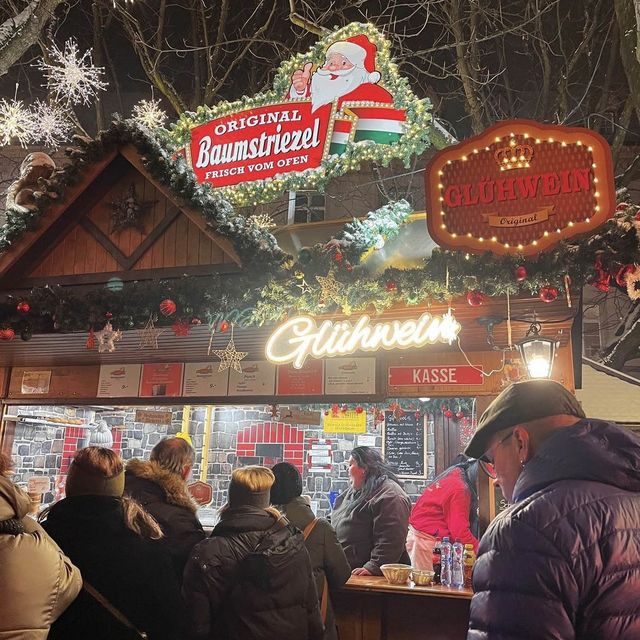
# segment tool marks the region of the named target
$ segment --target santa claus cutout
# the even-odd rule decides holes
[[[312,63],[306,63],[303,68],[295,71],[292,75],[292,81],[288,97],[292,99],[311,98],[313,112],[322,106],[337,100],[338,110],[344,103],[368,101],[378,103],[393,104],[393,98],[387,90],[377,84],[381,76],[377,70],[375,61],[377,48],[365,35],[357,35],[346,40],[335,42],[328,47],[323,65],[312,72]]]

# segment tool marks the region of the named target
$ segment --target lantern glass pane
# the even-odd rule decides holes
[[[552,370],[555,347],[554,341],[546,339],[532,338],[521,342],[518,346],[524,362],[529,374],[530,378],[534,379],[549,378]]]

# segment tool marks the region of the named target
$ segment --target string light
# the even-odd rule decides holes
[[[37,100],[32,110],[34,121],[34,132],[33,139],[47,147],[51,148],[55,150],[63,143],[68,140],[73,127],[72,123],[67,118],[64,110],[58,104],[51,104]]]
[[[153,98],[149,100],[140,100],[133,108],[132,117],[138,124],[151,130],[163,127],[168,117],[166,113],[160,106],[160,101]]]
[[[99,91],[107,90],[108,84],[103,81],[104,69],[93,65],[90,48],[81,55],[77,43],[72,38],[65,43],[63,51],[54,44],[48,53],[54,64],[41,60],[37,66],[43,73],[47,80],[49,89],[53,91],[58,100],[62,99],[72,104],[80,104],[89,105]]]
[[[9,145],[14,141],[18,141],[22,147],[26,147],[33,138],[34,122],[32,113],[24,107],[22,101],[14,99],[9,101],[3,98],[0,102],[0,143],[3,145]]]

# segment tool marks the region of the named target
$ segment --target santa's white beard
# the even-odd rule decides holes
[[[326,104],[349,93],[365,82],[369,82],[369,75],[366,69],[355,67],[346,71],[336,71],[332,72],[322,69],[318,69],[313,75],[311,79],[311,91],[312,109],[313,111]]]

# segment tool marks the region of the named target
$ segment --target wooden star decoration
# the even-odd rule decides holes
[[[99,353],[109,352],[110,353],[115,351],[115,345],[114,343],[122,339],[122,331],[114,331],[110,322],[107,322],[102,330],[94,332],[94,336],[97,343]]]
[[[142,331],[140,338],[139,349],[151,348],[152,349],[158,349],[158,338],[164,331],[155,327],[155,322],[158,318],[152,314],[151,314],[147,323]]]
[[[219,358],[220,358],[220,362],[218,371],[221,372],[231,367],[232,368],[239,373],[242,373],[242,367],[240,363],[248,354],[248,352],[238,352],[236,349],[233,337],[232,337],[224,350],[213,350],[213,354]]]
[[[331,300],[341,306],[343,302],[343,298],[340,292],[341,283],[336,280],[333,271],[330,271],[327,276],[316,276],[316,279],[321,288],[321,297],[326,300]]]

